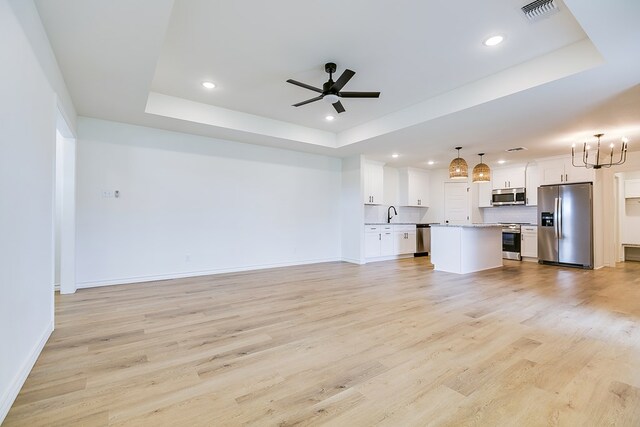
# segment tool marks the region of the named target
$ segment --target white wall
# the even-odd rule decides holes
[[[30,45],[29,49],[33,52],[51,87],[56,94],[56,99],[60,112],[63,116],[66,122],[70,127],[71,132],[75,132],[76,118],[76,111],[59,67],[54,53],[33,0],[7,0],[10,6],[15,18],[22,27],[24,34]],[[71,135],[63,135],[68,137]]]
[[[341,232],[342,260],[350,262],[360,264],[364,263],[364,240],[363,219],[364,213],[363,198],[364,190],[362,160],[361,156],[354,156],[342,160],[341,197]]]
[[[482,208],[484,223],[524,223],[537,224],[537,206],[497,206],[499,207]]]
[[[341,257],[340,217],[341,161],[335,158],[226,141],[87,118],[79,118],[77,149],[77,287],[129,282],[276,266],[337,260]],[[102,197],[105,190],[108,196],[118,190],[121,197]]]
[[[0,366],[0,424],[5,416],[53,328],[53,287],[54,273],[53,234],[54,228],[53,217],[56,99],[54,92],[21,26],[8,1],[0,0],[0,112]]]

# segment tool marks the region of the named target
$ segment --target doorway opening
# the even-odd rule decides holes
[[[62,295],[76,292],[75,267],[75,242],[76,178],[76,139],[59,109],[57,113],[56,128],[54,192],[55,196],[54,207],[54,290],[59,290]]]
[[[640,262],[640,171],[633,171],[629,172],[622,172],[614,174],[614,179],[616,190],[616,213],[615,217],[616,225],[616,257],[618,262],[629,261],[633,261]]]

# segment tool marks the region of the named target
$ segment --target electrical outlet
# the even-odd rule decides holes
[[[113,198],[114,196],[113,192],[109,190],[102,190],[101,194],[102,198]]]
[[[186,254],[185,257],[185,262],[190,262],[190,254]]]

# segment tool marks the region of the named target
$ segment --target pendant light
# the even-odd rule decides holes
[[[490,169],[488,165],[483,163],[482,158],[485,153],[479,153],[480,159],[480,163],[476,165],[473,169],[472,174],[472,183],[490,182]]]
[[[450,179],[464,179],[468,178],[468,166],[466,161],[462,157],[461,159],[459,154],[462,147],[454,147],[458,152],[458,157],[452,160],[449,166],[449,175]]]

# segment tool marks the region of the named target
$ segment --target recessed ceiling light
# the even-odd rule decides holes
[[[431,160],[432,161],[428,161],[428,165],[432,165],[436,163],[435,162]]]
[[[483,43],[486,46],[493,46],[497,45],[503,41],[504,39],[504,37],[500,35],[496,35],[486,39]]]
[[[400,156],[396,153],[395,153],[393,154],[392,155],[393,158],[397,158]]]
[[[202,86],[206,88],[207,89],[213,89],[217,86],[212,82],[208,81],[206,81],[202,83]]]
[[[499,160],[498,162],[499,164],[503,164],[507,161],[503,160]]]
[[[324,118],[328,121],[332,121],[336,118],[332,115],[328,115]]]

